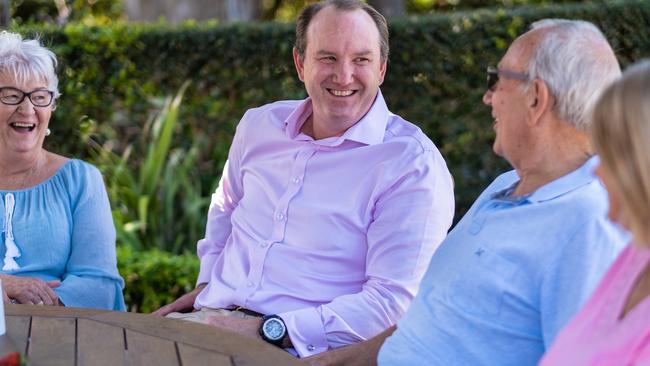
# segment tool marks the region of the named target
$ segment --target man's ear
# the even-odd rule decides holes
[[[387,61],[385,61],[381,63],[380,68],[380,80],[379,85],[381,85],[383,83],[384,79],[387,69]]]
[[[539,79],[532,80],[529,88],[526,102],[529,109],[530,122],[533,124],[537,124],[541,119],[541,117],[553,107],[553,97],[551,94],[547,84],[543,81]]]
[[[304,82],[304,58],[300,56],[296,48],[294,46],[293,51],[293,57],[294,63],[299,79]]]

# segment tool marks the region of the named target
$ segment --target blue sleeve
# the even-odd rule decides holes
[[[107,194],[101,174],[97,169],[83,162],[74,172],[73,183],[76,187],[71,189],[72,231],[70,256],[68,260],[61,285],[54,289],[65,306],[95,308],[124,311],[125,307],[122,291],[124,284],[117,270],[117,265],[115,243],[116,235]]]
[[[541,289],[540,298],[540,315],[543,338],[546,350],[550,347],[559,332],[578,311],[590,296],[596,286],[622,249],[626,241],[626,235],[604,218],[593,218],[579,226],[573,234],[555,254],[554,259],[546,270]]]

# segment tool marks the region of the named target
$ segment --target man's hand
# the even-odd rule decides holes
[[[150,314],[157,316],[164,316],[170,313],[175,312],[187,312],[192,311],[195,300],[198,295],[206,285],[206,283],[202,283],[190,292],[182,296],[172,303],[164,306]]]
[[[244,318],[246,319],[224,316],[214,316],[207,319],[206,324],[233,331],[254,339],[263,340],[259,334],[259,329],[261,325],[261,318]]]
[[[368,340],[333,350],[324,352],[317,355],[305,358],[300,360],[303,364],[313,366],[377,366],[377,357],[379,350],[386,338],[392,334],[395,330],[397,326],[393,326],[376,336]]]
[[[8,303],[12,298],[22,304],[51,305],[59,305],[58,295],[51,289],[60,286],[61,282],[57,280],[55,281],[45,281],[31,277],[23,277],[8,275],[0,275],[2,282],[2,287],[4,292],[3,301]]]

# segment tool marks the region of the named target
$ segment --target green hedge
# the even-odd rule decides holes
[[[125,300],[128,311],[149,313],[164,305],[170,303],[182,295],[194,289],[199,270],[199,261],[195,254],[187,253],[180,255],[173,255],[159,250],[135,251],[127,246],[117,246],[118,269],[125,281]]]
[[[263,23],[220,26],[212,24],[187,24],[176,27],[161,25],[120,25],[109,27],[88,27],[81,25],[69,25],[63,28],[42,28],[37,30],[59,56],[62,98],[53,119],[53,136],[47,139],[51,149],[83,157],[87,156],[87,148],[82,138],[70,139],[70,131],[83,131],[79,126],[101,133],[98,138],[103,142],[112,138],[114,148],[119,151],[130,141],[136,140],[154,103],[151,98],[174,94],[186,79],[191,81],[181,113],[182,125],[176,136],[175,146],[198,146],[201,151],[197,164],[207,197],[219,177],[236,123],[246,109],[279,99],[304,98],[305,92],[295,73],[291,58],[294,24]],[[441,149],[456,180],[457,217],[465,211],[483,187],[508,166],[492,154],[490,146],[493,135],[489,111],[480,101],[484,89],[485,65],[496,63],[512,40],[534,20],[547,17],[581,18],[593,21],[601,27],[611,41],[623,66],[650,53],[650,1],[619,2],[517,8],[513,10],[482,10],[408,19],[391,23],[391,53],[388,75],[382,89],[392,111],[419,125]],[[108,132],[101,129],[108,124],[112,127]]]
[[[89,27],[82,25],[68,25],[63,28],[16,29],[24,33],[38,32],[43,40],[54,49],[60,60],[60,88],[63,94],[51,124],[53,135],[46,140],[51,150],[84,158],[93,158],[87,143],[90,137],[119,154],[124,150],[143,143],[151,111],[161,107],[161,97],[175,94],[186,80],[192,81],[186,92],[172,146],[180,151],[193,151],[193,165],[199,175],[200,196],[208,197],[218,181],[236,124],[246,109],[275,100],[303,98],[306,94],[292,66],[293,24],[274,23],[218,25],[190,23],[175,27],[160,25],[119,25],[108,27]],[[486,65],[496,64],[514,38],[525,31],[531,22],[546,17],[578,18],[593,21],[604,30],[623,66],[650,54],[650,1],[632,1],[483,10],[405,19],[391,23],[391,53],[388,74],[382,90],[392,111],[419,125],[440,148],[447,161],[456,183],[457,218],[464,213],[476,196],[494,177],[507,168],[506,163],[491,153],[493,130],[489,109],[481,103]],[[133,309],[148,310],[192,287],[197,266],[189,257],[168,258],[159,252],[140,258],[139,254],[120,248],[120,266],[127,283],[127,301]],[[183,215],[183,195],[166,199],[178,208],[167,211]],[[184,248],[193,252],[197,237],[186,238]],[[141,155],[135,154],[128,160],[131,167],[139,167]],[[135,151],[146,151],[140,145]]]

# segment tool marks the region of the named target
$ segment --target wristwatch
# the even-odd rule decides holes
[[[277,315],[266,315],[262,317],[262,322],[259,329],[259,333],[262,338],[267,342],[280,347],[287,332],[286,326],[283,320]]]

